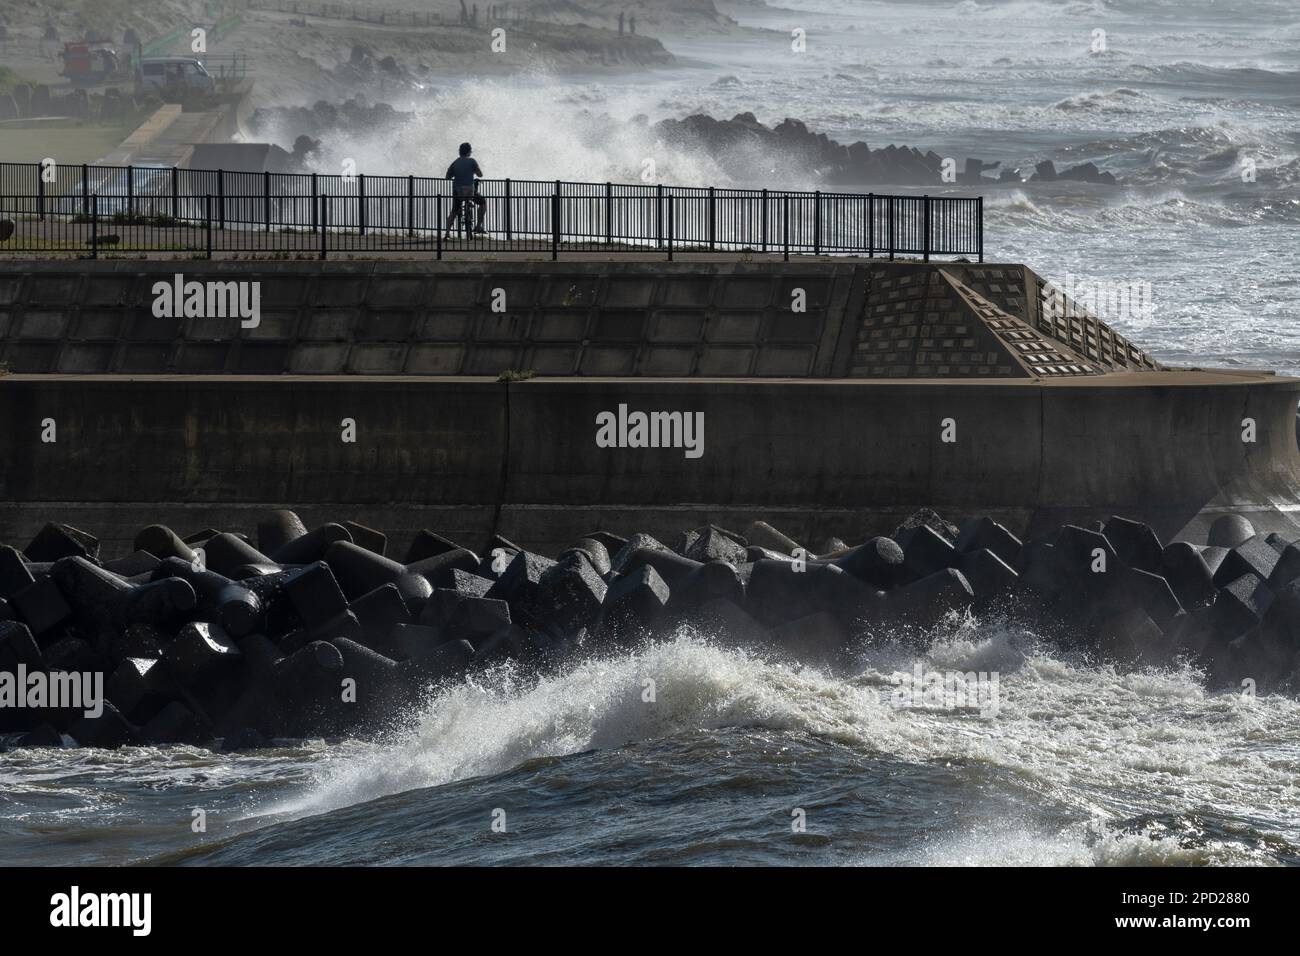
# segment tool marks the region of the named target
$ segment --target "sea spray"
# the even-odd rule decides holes
[[[1300,813],[1286,773],[1252,742],[1261,733],[1290,735],[1300,744],[1300,703],[1277,695],[1248,701],[1233,693],[1208,694],[1194,670],[1144,670],[1122,674],[1058,650],[1022,630],[973,623],[934,641],[918,658],[930,666],[970,669],[997,660],[1001,667],[1000,708],[991,719],[963,710],[895,708],[889,702],[889,675],[908,651],[898,644],[865,649],[858,674],[840,676],[719,647],[690,635],[615,657],[585,662],[564,673],[529,681],[509,669],[440,691],[408,732],[385,744],[367,746],[325,766],[301,795],[268,809],[294,817],[324,813],[389,795],[508,771],[529,761],[668,739],[741,727],[812,738],[857,753],[880,753],[920,768],[955,761],[1026,775],[1036,789],[1078,814],[1120,827],[1149,798],[1171,813],[1192,812],[1206,801],[1252,802],[1251,792],[1269,792]],[[643,701],[644,681],[656,681],[656,703]],[[1087,853],[1072,837],[1070,853]],[[1098,852],[1125,856],[1116,848]]]

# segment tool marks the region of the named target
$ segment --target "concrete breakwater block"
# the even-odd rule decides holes
[[[308,530],[296,513],[284,509],[273,511],[259,522],[257,528],[258,549],[267,554],[273,554],[292,541],[307,534]]]
[[[175,557],[192,564],[196,561],[195,552],[175,532],[163,525],[152,525],[143,529],[136,535],[133,546],[136,551],[152,554],[161,560],[171,557]]]
[[[200,570],[178,558],[167,558],[152,575],[153,581],[160,581],[170,577],[180,578],[190,584],[198,598],[198,607],[201,613],[213,616],[234,637],[239,638],[254,632],[262,622],[263,610],[261,601],[257,594],[241,584],[213,571]]]
[[[1300,689],[1300,544],[1278,535],[1261,536],[1235,515],[1223,516],[1203,542],[1163,542],[1149,526],[1120,516],[1061,526],[1025,542],[992,517],[976,517],[956,528],[931,511],[920,512],[887,535],[845,544],[820,558],[767,522],[753,521],[742,535],[714,525],[684,530],[669,544],[644,533],[587,532],[551,557],[495,535],[481,555],[450,537],[422,528],[394,561],[387,534],[343,519],[309,528],[291,511],[263,515],[254,527],[257,546],[238,529],[206,529],[183,538],[161,522],[140,530],[130,555],[102,561],[94,535],[53,521],[22,549],[0,544],[0,674],[80,672],[103,676],[103,706],[92,713],[54,702],[0,707],[4,744],[42,746],[195,743],[245,750],[284,737],[375,734],[391,727],[435,686],[507,660],[544,672],[587,654],[628,653],[647,640],[672,639],[688,631],[722,643],[824,666],[849,666],[857,650],[875,644],[927,642],[969,614],[1022,618],[1048,637],[1120,666],[1164,666],[1184,657],[1202,667],[1216,688],[1252,681],[1260,691]]]

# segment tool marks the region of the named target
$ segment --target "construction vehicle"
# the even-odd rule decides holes
[[[74,84],[88,85],[106,82],[118,74],[122,67],[116,48],[109,39],[90,39],[82,41],[66,42],[62,53],[63,65],[62,75]]]

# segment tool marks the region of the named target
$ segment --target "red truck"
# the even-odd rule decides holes
[[[65,43],[62,55],[63,63],[62,75],[75,84],[90,84],[102,82],[114,76],[120,70],[120,63],[117,52],[111,41],[104,39],[92,39],[88,40]]]

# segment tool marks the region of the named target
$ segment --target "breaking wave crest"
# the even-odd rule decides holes
[[[1300,747],[1300,705],[1288,697],[1247,698],[1206,691],[1195,670],[1121,672],[1074,657],[1010,625],[983,626],[969,621],[952,626],[921,652],[901,641],[864,651],[854,667],[843,673],[766,659],[689,634],[615,657],[587,661],[562,674],[533,678],[505,669],[440,691],[404,734],[329,762],[304,792],[269,811],[292,818],[322,814],[408,792],[506,772],[538,759],[653,744],[676,737],[746,728],[822,741],[821,745],[886,758],[916,768],[968,766],[1009,777],[1075,816],[1076,823],[1044,831],[1028,820],[1014,825],[992,859],[984,823],[978,834],[955,830],[930,845],[920,862],[1006,862],[1006,851],[1024,862],[1114,865],[1261,861],[1260,851],[1221,836],[1205,815],[1245,818],[1299,847],[1300,798],[1294,792],[1295,761],[1276,760],[1277,750]],[[1001,684],[999,709],[991,717],[960,709],[894,706],[899,677],[919,665],[932,670],[998,673]],[[863,862],[888,862],[889,853],[875,852]]]

